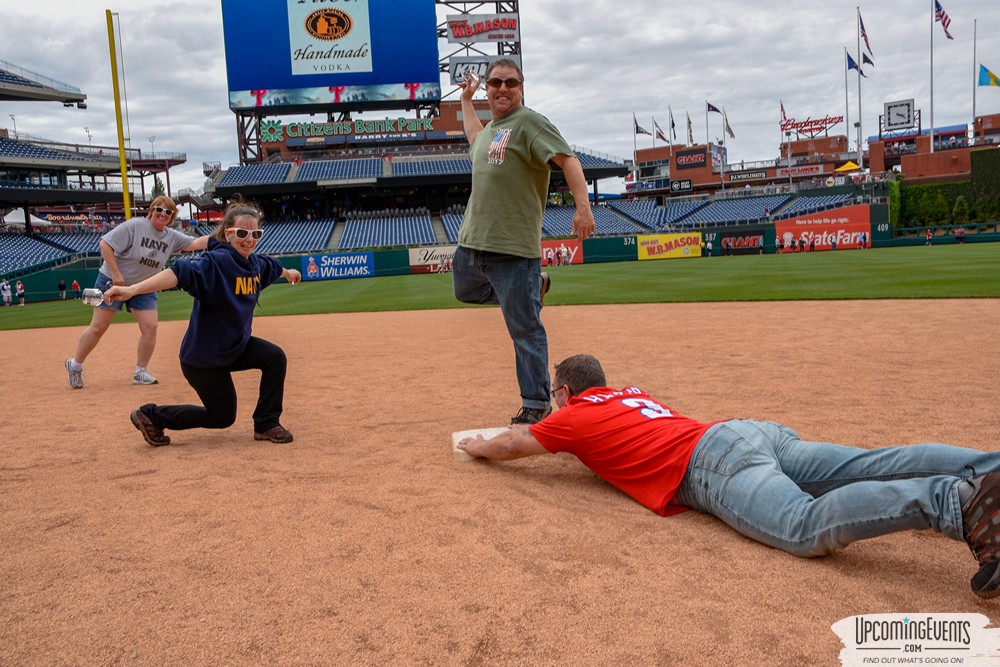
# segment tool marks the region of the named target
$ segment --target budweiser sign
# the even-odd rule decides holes
[[[782,121],[780,125],[782,132],[794,131],[798,134],[803,134],[812,138],[834,126],[840,123],[844,120],[844,116],[823,116],[825,117],[815,119],[808,117],[803,121],[798,121],[794,118],[788,118]]]

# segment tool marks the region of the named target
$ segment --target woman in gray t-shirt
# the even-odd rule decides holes
[[[106,234],[99,240],[103,261],[94,287],[104,292],[112,285],[132,285],[160,272],[172,254],[201,250],[207,246],[208,236],[194,238],[169,227],[177,211],[176,203],[169,197],[161,195],[153,199],[146,217],[132,218]],[[123,305],[135,316],[140,330],[133,384],[155,384],[158,380],[148,372],[147,366],[155,348],[158,321],[157,294],[139,295],[125,302],[103,303],[94,309],[91,323],[80,336],[74,356],[65,362],[70,387],[76,389],[84,387],[82,375],[84,361],[95,348]]]

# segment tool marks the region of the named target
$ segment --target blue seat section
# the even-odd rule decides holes
[[[450,243],[457,243],[459,230],[463,216],[462,214],[448,213],[440,215],[446,233],[447,239]]]
[[[790,200],[791,195],[779,195],[723,200],[716,200],[679,220],[678,224],[683,227],[714,226],[759,222],[766,221],[768,215]]]
[[[773,217],[781,219],[797,215],[821,211],[841,206],[851,201],[853,195],[849,193],[842,193],[833,195],[824,195],[816,197],[798,197],[789,203]]]
[[[271,221],[265,220],[263,225],[265,232],[257,247],[257,252],[264,254],[283,254],[305,252],[316,252],[326,250],[336,224],[336,218],[323,218],[307,221]]]
[[[434,160],[427,160],[403,162],[396,162],[393,166],[393,176],[426,176],[452,174],[471,174],[472,168],[470,159],[438,159]]]
[[[306,162],[301,165],[296,175],[296,182],[304,182],[334,180],[342,180],[368,178],[377,178],[382,176],[382,167],[381,160],[377,158],[362,158],[324,161]]]
[[[99,241],[104,232],[70,232],[68,233],[42,233],[36,234],[38,238],[69,253],[100,253]]]
[[[291,167],[291,163],[276,163],[272,164],[258,164],[238,166],[229,168],[217,185],[230,187],[244,185],[267,184],[274,184],[284,182]]]
[[[666,226],[675,224],[676,222],[707,205],[708,201],[686,201],[669,203],[665,206],[661,214],[661,226]]]
[[[638,224],[651,229],[659,229],[662,225],[663,210],[657,207],[654,199],[644,199],[642,200],[617,200],[609,202],[609,207]]]
[[[11,85],[15,85],[27,87],[44,88],[41,84],[21,76],[12,73],[4,69],[0,69],[0,83]]]
[[[338,248],[344,250],[378,247],[430,245],[438,243],[429,214],[360,220],[348,220]]]
[[[67,255],[64,251],[37,240],[18,233],[0,232],[0,273],[11,271],[59,258]]]
[[[25,142],[17,141],[4,137],[0,137],[0,156],[50,160],[70,160],[83,161],[87,159],[83,157],[36,146]]]
[[[196,229],[196,233],[198,236],[202,236],[211,234],[215,230],[216,225],[209,223],[198,223]]]
[[[647,231],[613,211],[601,206],[591,206],[595,220],[595,235],[613,235],[641,233]],[[569,236],[573,234],[572,229],[572,220],[576,207],[548,206],[545,211],[542,226],[543,237]]]
[[[576,151],[575,153],[576,157],[580,160],[581,164],[584,169],[590,168],[607,167],[620,167],[624,166],[623,163],[592,155]]]

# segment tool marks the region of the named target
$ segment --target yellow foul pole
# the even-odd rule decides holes
[[[117,68],[117,60],[113,27],[112,12],[106,9],[106,16],[111,63],[111,67],[118,139],[120,167],[123,189],[124,216],[126,220],[131,219],[131,208],[127,174],[127,166],[119,87],[119,80]]]

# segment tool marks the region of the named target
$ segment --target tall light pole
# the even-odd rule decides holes
[[[13,129],[14,133],[16,139],[17,136],[16,119],[16,118],[14,114],[8,114],[11,119],[13,123]]]
[[[785,135],[786,137],[786,154],[788,174],[789,186],[790,193],[792,189],[792,167],[790,149],[790,139],[791,131],[786,131]]]
[[[92,147],[92,135],[89,129],[89,127],[84,127],[84,129],[88,137],[88,145]]]
[[[154,142],[156,138],[155,135],[153,136],[149,136],[148,139],[150,143],[151,147],[150,156],[152,158],[154,152],[153,147],[154,149]]]

